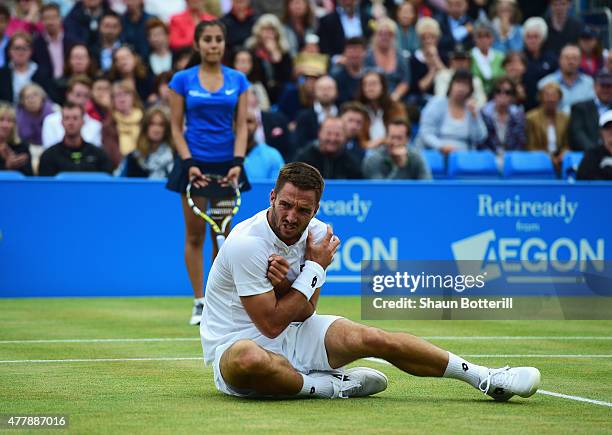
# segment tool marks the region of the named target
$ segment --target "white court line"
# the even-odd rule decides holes
[[[55,339],[7,340],[0,340],[0,345],[5,344],[40,344],[63,343],[95,343],[146,342],[201,341],[198,337],[170,337],[166,338],[111,338],[89,339]],[[612,336],[424,336],[420,338],[428,340],[449,340],[453,341],[486,340],[612,340]]]
[[[578,396],[570,395],[543,390],[538,390],[537,393],[539,394],[572,400],[587,403],[603,406],[612,407],[612,402],[601,401],[593,399],[586,398]],[[392,365],[387,361],[382,359],[370,357],[371,358],[363,358],[366,360],[386,365]],[[480,355],[464,355],[467,357],[485,357]],[[612,357],[612,355],[608,355],[607,357]],[[564,355],[568,357],[572,355]],[[508,358],[508,355],[504,356]]]
[[[0,360],[0,364],[23,363],[53,363],[76,362],[115,362],[138,361],[172,361],[195,360],[203,361],[203,357],[156,357],[152,358],[102,358],[80,359],[59,359],[37,360]]]

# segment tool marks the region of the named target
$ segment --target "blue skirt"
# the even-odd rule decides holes
[[[186,190],[189,181],[188,176],[188,168],[180,158],[176,158],[173,169],[169,175],[166,187],[169,190],[183,194]],[[197,161],[195,162],[197,166],[203,174],[211,174],[226,175],[229,170],[233,166],[233,160],[223,162],[203,162]],[[251,189],[251,187],[244,169],[244,167],[241,172],[239,183],[241,184],[240,191],[245,192]]]

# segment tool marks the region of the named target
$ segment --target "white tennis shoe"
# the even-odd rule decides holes
[[[541,376],[539,370],[533,367],[518,367],[512,368],[507,366],[496,369],[489,369],[486,377],[480,381],[479,388],[482,392],[490,396],[497,401],[507,401],[514,395],[526,398],[532,396],[537,390],[541,381]]]
[[[329,378],[333,386],[333,394],[331,398],[341,398],[364,397],[376,394],[385,390],[388,384],[388,380],[385,374],[377,370],[366,367],[356,367],[344,370],[336,370],[329,372],[319,372],[309,373],[309,376]]]
[[[189,324],[192,325],[200,325],[202,316],[203,308],[203,303],[199,302],[195,302],[193,306],[192,313]]]

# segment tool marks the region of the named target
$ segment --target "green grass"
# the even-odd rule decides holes
[[[389,390],[373,398],[342,400],[270,401],[251,401],[227,397],[217,392],[213,384],[212,369],[195,360],[184,361],[128,361],[110,362],[0,363],[0,414],[65,414],[70,416],[70,433],[230,433],[243,432],[388,434],[403,433],[612,433],[612,408],[537,394],[529,399],[516,398],[505,404],[496,403],[459,381],[411,377],[392,367],[365,361],[358,363],[380,369],[389,376]],[[105,299],[15,299],[0,301],[0,340],[182,337],[195,339],[190,341],[81,343],[0,343],[0,360],[120,358],[197,357],[202,354],[197,329],[186,325],[191,303],[185,298],[111,298]],[[611,336],[612,321],[375,321],[365,323],[424,336]],[[539,366],[543,377],[541,389],[610,402],[612,398],[612,358],[488,358],[470,358],[479,363],[492,366],[518,364]],[[561,354],[612,355],[612,340],[464,340],[430,339],[436,344],[462,355],[489,354]],[[359,298],[321,298],[319,312],[339,314],[359,321]]]

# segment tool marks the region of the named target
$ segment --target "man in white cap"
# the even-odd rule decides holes
[[[612,180],[612,110],[608,110],[604,114],[600,116],[599,121],[600,133],[602,137],[602,145],[586,151],[578,169],[577,176],[577,180]]]

